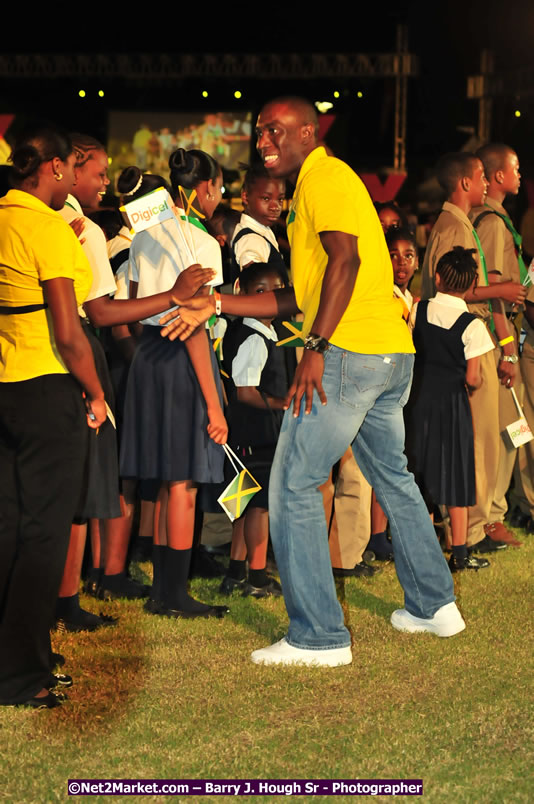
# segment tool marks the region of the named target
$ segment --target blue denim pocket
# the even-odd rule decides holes
[[[340,401],[352,407],[371,407],[376,399],[388,385],[396,367],[395,357],[380,355],[366,355],[348,352],[344,352],[342,360],[342,370],[340,394]]]

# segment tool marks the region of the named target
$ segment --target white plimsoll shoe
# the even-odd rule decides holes
[[[325,666],[332,667],[351,664],[352,658],[351,647],[324,649],[304,649],[291,646],[284,638],[268,647],[254,651],[251,655],[251,659],[254,663],[270,665],[272,664],[289,665]]]
[[[454,601],[443,606],[436,612],[432,618],[425,619],[417,617],[411,614],[405,609],[395,610],[391,616],[391,624],[398,630],[412,633],[419,632],[428,632],[441,637],[449,637],[461,632],[467,627]]]

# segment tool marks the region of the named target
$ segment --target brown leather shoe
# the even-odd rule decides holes
[[[503,542],[512,546],[521,546],[522,542],[517,540],[514,533],[508,530],[502,522],[493,522],[485,525],[484,530],[487,536],[494,541]]]

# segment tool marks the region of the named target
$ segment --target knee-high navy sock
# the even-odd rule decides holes
[[[163,584],[163,565],[165,558],[166,546],[153,544],[152,550],[153,572],[153,579],[151,592],[150,596],[153,601],[161,601],[164,595]]]
[[[208,611],[211,607],[197,601],[188,594],[187,589],[188,578],[191,559],[192,549],[184,550],[176,550],[167,546],[165,550],[163,579],[164,577],[164,592],[163,601],[166,608],[191,613],[202,613]]]

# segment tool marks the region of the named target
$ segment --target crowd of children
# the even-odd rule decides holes
[[[211,332],[202,326],[184,343],[161,338],[160,315],[173,305],[173,298],[186,299],[222,282],[222,245],[229,256],[229,279],[234,293],[257,294],[285,287],[292,281],[272,227],[280,222],[286,195],[285,181],[270,177],[263,167],[248,167],[243,182],[241,217],[221,203],[223,176],[219,164],[205,151],[178,149],[169,155],[171,184],[134,166],[123,171],[117,185],[124,205],[162,187],[172,195],[174,216],[133,236],[120,220],[108,236],[81,210],[98,206],[107,186],[107,156],[102,145],[88,136],[73,135],[77,180],[61,212],[79,237],[93,273],[92,286],[80,313],[108,406],[107,420],[88,433],[84,494],[77,507],[55,615],[56,627],[69,631],[91,630],[115,624],[112,618],[83,611],[78,596],[87,528],[91,521],[92,569],[88,571],[84,591],[99,597],[147,598],[144,609],[153,615],[179,618],[224,617],[228,606],[203,604],[189,596],[188,585],[199,509],[213,510],[213,500],[228,482],[223,447],[227,442],[262,488],[233,523],[229,563],[219,589],[225,597],[238,593],[256,598],[282,594],[279,582],[267,572],[269,533],[269,475],[282,422],[285,399],[296,364],[296,349],[281,345],[290,332],[274,319],[245,318],[227,321],[218,363]],[[405,218],[393,202],[381,205],[378,210],[392,263],[395,296],[417,347],[414,380],[405,412],[407,459],[432,516],[440,515],[450,520],[451,572],[489,567],[487,559],[475,556],[520,544],[504,523],[506,498],[515,468],[516,522],[534,531],[533,443],[516,450],[500,434],[518,416],[510,391],[525,392],[527,417],[532,415],[533,371],[534,291],[528,290],[520,239],[502,203],[519,189],[519,162],[512,148],[489,145],[474,154],[449,154],[438,163],[437,175],[447,197],[425,252],[420,300],[409,289],[419,264],[418,247]],[[341,548],[331,551],[334,575],[372,577],[380,561],[395,560],[384,513],[350,452],[333,470],[330,495],[325,493],[325,511],[332,539],[352,543],[358,522],[363,528],[357,555]],[[127,576],[126,565],[136,497],[153,503],[153,587],[140,585]],[[518,317],[523,310],[526,338],[521,365]],[[102,344],[103,329],[107,355],[114,356],[108,369]],[[198,500],[197,488],[205,489],[206,505]],[[353,495],[348,489],[355,481],[363,491]]]

